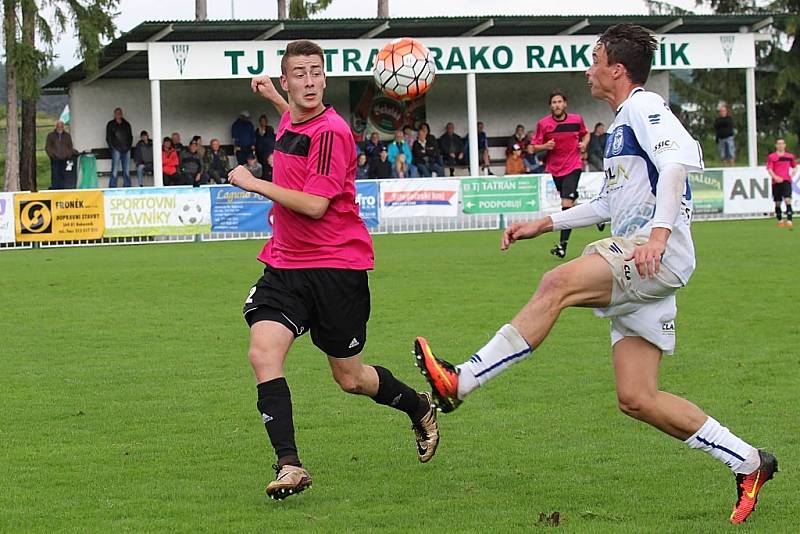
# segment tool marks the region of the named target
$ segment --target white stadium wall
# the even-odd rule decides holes
[[[528,129],[534,129],[536,121],[549,112],[548,95],[553,88],[562,88],[569,96],[569,110],[582,114],[589,129],[598,121],[608,124],[614,117],[607,104],[591,98],[583,72],[540,74],[497,74],[477,76],[478,118],[485,122],[488,136],[507,136],[512,134],[517,123],[523,124]],[[250,92],[248,81],[243,80],[198,80],[194,81],[161,81],[162,113],[162,135],[168,135],[177,130],[185,143],[194,135],[201,135],[206,143],[216,136],[224,144],[230,144],[230,126],[242,109],[248,110],[255,122],[260,114],[266,113],[274,127],[277,123],[277,115],[273,107]],[[151,132],[150,82],[145,80],[100,79],[86,86],[76,84],[70,89],[71,130],[76,148],[82,150],[105,147],[105,125],[112,117],[114,107],[121,107],[132,126],[135,141],[141,129]],[[435,135],[439,135],[448,121],[455,122],[457,134],[465,135],[467,127],[467,109],[465,75],[441,75],[426,97],[427,119]],[[343,117],[349,119],[349,78],[329,78],[325,101],[332,104]],[[653,72],[647,88],[666,96],[670,87],[668,72]],[[101,161],[98,165],[100,170],[106,170],[107,164]]]

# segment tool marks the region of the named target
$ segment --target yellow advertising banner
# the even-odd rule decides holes
[[[47,192],[15,194],[14,200],[16,219],[16,237],[18,241],[65,241],[99,239],[103,237],[104,227],[104,203],[102,191],[71,191],[69,192]]]

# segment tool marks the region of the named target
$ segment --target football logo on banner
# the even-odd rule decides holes
[[[20,202],[20,234],[33,234],[50,233],[52,224],[51,200],[34,200],[32,201],[24,201]]]

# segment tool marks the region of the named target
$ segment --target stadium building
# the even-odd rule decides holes
[[[101,54],[98,71],[89,75],[83,62],[45,86],[46,94],[69,94],[72,136],[77,149],[96,152],[101,173],[111,167],[105,143],[105,125],[112,117],[114,108],[121,106],[136,135],[146,129],[157,140],[178,131],[187,143],[193,134],[230,144],[230,126],[242,110],[248,110],[255,122],[263,112],[274,126],[279,121],[271,106],[251,93],[247,80],[255,74],[279,75],[281,55],[287,42],[298,39],[313,39],[325,49],[329,80],[325,98],[350,122],[357,136],[376,128],[386,136],[405,117],[428,122],[437,137],[447,122],[455,122],[456,132],[476,140],[475,120],[484,121],[494,157],[502,155],[505,142],[519,123],[532,130],[537,120],[549,112],[548,95],[555,87],[565,90],[569,97],[569,111],[581,113],[589,129],[597,122],[611,123],[613,117],[606,103],[591,99],[584,76],[597,35],[622,20],[642,25],[658,34],[661,42],[648,88],[669,99],[669,70],[744,68],[747,83],[748,149],[751,167],[756,164],[755,67],[755,42],[771,38],[764,32],[775,20],[765,15],[663,16],[489,16],[379,19],[187,21],[144,22],[108,45]],[[405,36],[421,39],[436,57],[439,72],[434,88],[412,107],[376,101],[371,76],[372,57],[391,39]],[[161,184],[160,153],[157,149],[154,183]],[[470,165],[471,174],[477,174],[477,154]]]

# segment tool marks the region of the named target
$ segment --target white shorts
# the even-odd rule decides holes
[[[636,246],[645,243],[648,239],[642,238],[629,239],[617,237],[611,237],[588,244],[582,255],[599,254],[611,265],[613,280],[611,303],[608,307],[594,310],[597,316],[611,318],[611,340],[612,346],[626,336],[634,336],[643,338],[662,350],[666,354],[673,354],[675,346],[675,319],[677,311],[675,293],[682,285],[681,281],[673,272],[661,265],[659,273],[652,278],[642,278],[638,273],[633,260],[625,261],[626,257],[630,256]]]

